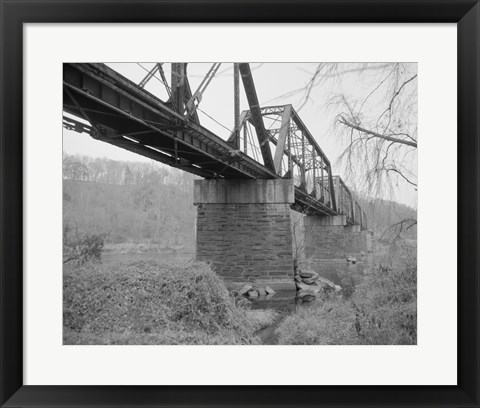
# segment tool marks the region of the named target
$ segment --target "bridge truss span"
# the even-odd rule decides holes
[[[204,91],[218,69],[219,63],[214,65],[197,91],[191,91],[187,73],[187,63],[172,63],[172,80],[167,88],[168,100],[162,100],[145,89],[145,84],[158,73],[165,84],[166,78],[162,63],[157,63],[138,85],[104,64],[84,63],[74,64],[68,63],[63,66],[63,89],[64,127],[82,133],[87,133],[94,138],[199,176],[208,179],[294,179],[295,200],[291,208],[309,215],[345,215],[347,223],[360,225],[366,229],[364,212],[340,177],[333,175],[330,162],[291,104],[260,108],[249,64],[243,63],[235,64],[235,124],[229,139],[225,141],[200,124],[197,109]],[[239,114],[238,81],[241,76],[250,108]]]

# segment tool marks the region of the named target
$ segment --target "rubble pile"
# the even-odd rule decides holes
[[[297,296],[305,301],[312,300],[320,296],[330,295],[334,292],[340,292],[342,288],[327,279],[319,276],[316,272],[310,270],[296,269],[294,278],[297,290]]]

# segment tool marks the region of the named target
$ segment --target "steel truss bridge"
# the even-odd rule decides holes
[[[221,64],[213,64],[196,91],[190,89],[186,63],[171,63],[171,82],[168,84],[162,63],[157,63],[138,85],[102,63],[68,63],[63,65],[63,108],[65,112],[83,119],[89,124],[64,115],[62,124],[65,128],[90,135],[94,138],[208,179],[269,179],[278,178],[293,179],[295,187],[295,201],[293,209],[309,215],[345,215],[348,225],[360,225],[363,230],[367,228],[365,214],[351,192],[340,177],[332,174],[330,162],[295,110],[291,105],[260,107],[249,63],[234,64],[234,108],[235,125],[228,140],[224,140],[201,125],[197,111],[203,94]],[[163,101],[143,88],[156,74],[166,86],[169,100]],[[239,113],[239,86],[241,76],[250,109]]]

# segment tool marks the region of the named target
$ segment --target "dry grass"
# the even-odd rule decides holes
[[[254,331],[255,332],[272,324],[273,324],[278,314],[279,313],[275,311],[270,309],[264,309],[260,310],[247,310],[246,313],[250,324]]]
[[[405,345],[417,343],[417,281],[416,248],[409,246],[402,246],[382,259],[380,264],[375,268],[363,284],[359,286],[354,297],[354,305],[356,312],[356,327],[361,344],[392,344]]]
[[[396,249],[381,260],[362,284],[357,287],[355,292],[350,300],[334,299],[329,299],[323,302],[319,301],[286,318],[277,329],[280,344],[334,344],[411,345],[417,343],[417,285],[416,248],[406,246]]]
[[[350,344],[356,344],[356,335],[354,327],[355,317],[349,302],[343,302],[340,300],[331,300],[323,301],[319,300],[309,306],[303,307],[295,314],[286,317],[275,332],[279,335],[279,344],[298,345],[327,345]]]
[[[223,282],[206,264],[198,263],[183,267],[168,265],[161,265],[154,262],[134,262],[132,263],[106,266],[89,266],[85,268],[65,268],[64,273],[64,344],[255,344],[259,340],[252,335],[259,323],[247,316],[247,311],[235,305]]]

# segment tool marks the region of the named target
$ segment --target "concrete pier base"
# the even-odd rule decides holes
[[[275,179],[277,180],[194,180],[194,203],[197,207],[196,238],[196,259],[212,263],[214,270],[232,286],[236,282],[256,282],[269,284],[275,289],[286,289],[293,288],[293,257],[290,206],[294,201],[294,189],[292,180]]]
[[[361,230],[361,227],[357,225],[347,225],[346,216],[305,216],[304,221],[305,257],[308,264],[320,275],[330,279],[337,283],[341,276],[361,274],[366,269],[370,267],[372,263],[372,232],[365,230]],[[354,257],[357,261],[354,263],[346,261],[350,257]]]
[[[359,226],[347,226],[344,231],[345,237],[345,252],[347,256],[352,256],[357,258],[357,259],[368,254],[372,254],[373,250],[372,245],[372,232],[367,230],[361,230]]]

